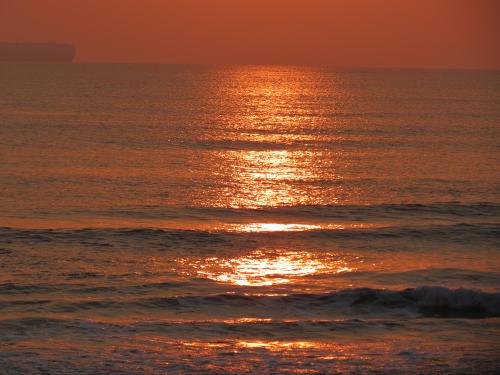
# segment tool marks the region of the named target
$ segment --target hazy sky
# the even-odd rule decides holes
[[[0,41],[55,41],[76,43],[78,48],[77,60],[84,62],[248,63],[323,64],[338,66],[435,67],[500,68],[500,0],[0,0]]]

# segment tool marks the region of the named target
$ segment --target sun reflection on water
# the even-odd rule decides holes
[[[233,183],[224,194],[227,198],[227,204],[232,207],[243,207],[252,208],[304,204],[311,203],[312,196],[303,190],[304,182],[320,178],[318,173],[317,156],[313,153],[304,151],[270,150],[249,151],[245,150],[226,152],[220,156],[228,166],[228,173]]]
[[[337,182],[343,178],[342,167],[349,162],[344,149],[333,146],[344,138],[338,128],[343,125],[331,114],[343,110],[338,104],[348,93],[336,75],[332,74],[325,80],[325,75],[316,69],[301,68],[253,67],[235,68],[220,77],[210,92],[209,104],[223,107],[225,111],[215,111],[210,132],[203,133],[199,136],[210,145],[214,141],[219,147],[208,153],[216,173],[207,173],[207,180],[214,178],[216,187],[208,194],[197,197],[199,205],[238,208],[255,208],[306,205],[337,204],[346,193],[343,185]]]
[[[314,348],[320,346],[320,343],[307,341],[246,341],[242,340],[237,342],[237,346],[245,348],[263,348],[272,351],[278,351],[298,349]]]
[[[237,224],[227,229],[238,232],[270,232],[293,231],[299,231],[320,229],[322,227],[320,225],[298,224],[271,223],[270,223],[251,223],[247,224]]]
[[[246,223],[244,224],[228,224],[215,228],[218,230],[225,230],[233,232],[245,233],[274,232],[298,232],[302,231],[326,229],[331,230],[340,230],[360,228],[365,228],[373,225],[363,224],[309,224],[287,223]]]
[[[343,272],[348,272],[353,270],[345,261],[334,254],[322,254],[321,259],[309,252],[283,251],[272,254],[262,251],[255,251],[249,255],[227,259],[214,257],[207,259],[206,263],[198,265],[198,275],[213,280],[226,283],[243,286],[267,286],[291,283],[307,276],[325,274],[335,274]]]
[[[261,348],[271,351],[282,351],[298,349],[302,349],[322,347],[324,344],[320,342],[308,341],[274,341],[256,340],[252,341],[246,340],[237,340],[231,343],[238,348],[256,349]],[[185,341],[180,343],[185,346],[192,347],[217,348],[223,348],[231,345],[227,342],[207,342]]]

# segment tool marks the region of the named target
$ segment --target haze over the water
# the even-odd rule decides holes
[[[69,41],[78,45],[78,62],[176,63],[315,64],[340,66],[391,67],[481,68],[500,69],[500,50],[497,45],[500,34],[500,2],[493,0],[294,0],[221,0],[202,1],[195,0],[0,0],[0,41]]]

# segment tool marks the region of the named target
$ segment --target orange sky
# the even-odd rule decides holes
[[[0,41],[67,41],[76,43],[78,48],[77,60],[83,62],[228,63],[325,64],[334,66],[491,68],[500,69],[500,1],[494,0],[0,0]]]

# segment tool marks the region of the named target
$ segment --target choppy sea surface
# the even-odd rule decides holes
[[[394,70],[338,70],[302,67],[226,66],[0,64],[0,372],[5,374],[322,373],[499,373],[500,364],[500,71]]]

